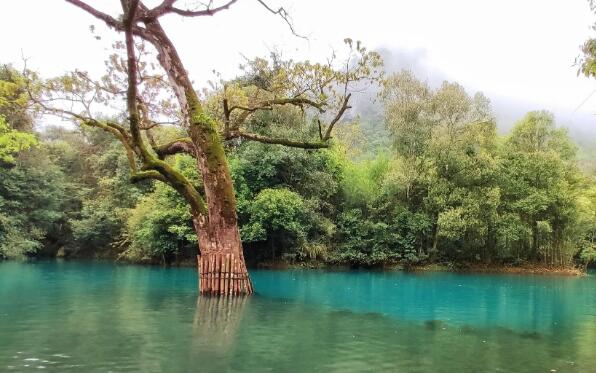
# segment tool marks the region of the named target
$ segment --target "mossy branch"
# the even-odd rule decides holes
[[[130,179],[131,182],[134,183],[144,180],[151,179],[162,181],[162,182],[167,183],[167,179],[161,174],[157,171],[153,170],[148,170],[146,171],[142,171],[131,174]]]
[[[160,159],[164,159],[167,155],[173,155],[181,153],[185,153],[190,155],[196,158],[196,148],[192,141],[189,137],[176,139],[168,143],[156,146],[154,149]]]
[[[136,21],[136,14],[139,9],[139,2],[134,0],[127,4],[123,1],[123,7],[126,15],[123,23],[124,27],[127,57],[127,73],[128,79],[127,104],[132,142],[139,151],[144,167],[147,170],[142,172],[157,171],[163,178],[166,181],[185,198],[190,205],[192,213],[198,215],[207,215],[207,208],[205,202],[196,189],[189,180],[167,163],[155,157],[148,149],[142,137],[140,128],[141,116],[137,100],[138,90],[137,83],[138,67],[133,36],[133,27]],[[151,173],[145,173],[144,175],[154,175]]]
[[[300,107],[309,106],[315,108],[320,112],[324,112],[324,103],[320,103],[306,98],[300,97],[293,97],[289,98],[282,98],[267,100],[265,100],[251,107],[246,107],[238,105],[233,106],[229,108],[229,113],[231,113],[235,110],[240,110],[250,112],[254,112],[260,110],[270,110],[274,106],[292,105]]]
[[[329,148],[330,144],[327,142],[305,142],[292,140],[281,138],[274,138],[252,133],[241,131],[236,132],[236,137],[240,137],[246,139],[263,143],[281,145],[289,147],[299,148],[306,149],[318,149]]]

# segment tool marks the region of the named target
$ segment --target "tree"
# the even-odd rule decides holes
[[[596,77],[596,39],[590,38],[585,41],[581,48],[582,54],[576,58],[576,65],[578,65],[578,75],[581,73],[590,78]],[[589,6],[591,11],[596,14],[596,1],[592,0],[588,0]],[[596,24],[592,24],[592,29],[596,29]]]
[[[496,170],[495,153],[496,129],[487,99],[480,92],[471,97],[458,83],[446,82],[434,90],[405,70],[386,78],[381,95],[385,105],[385,123],[391,134],[395,150],[400,161],[392,176],[394,182],[403,186],[406,205],[413,211],[428,214],[433,222],[432,242],[429,252],[433,255],[438,252],[439,240],[445,240],[444,251],[451,246],[456,253],[462,252],[467,256],[479,256],[478,250],[489,244],[490,223],[495,219],[498,197],[494,175]]]
[[[15,164],[15,155],[21,151],[29,149],[37,144],[37,138],[31,133],[33,120],[27,110],[29,102],[29,98],[25,89],[24,77],[8,65],[0,65],[0,166],[9,167]]]
[[[13,164],[15,160],[14,156],[19,152],[30,148],[36,145],[37,141],[34,135],[12,129],[6,121],[4,117],[0,116],[0,165],[9,165]]]
[[[283,188],[278,189],[264,189],[258,193],[254,201],[250,206],[250,219],[246,225],[242,228],[243,237],[248,241],[269,241],[271,252],[271,258],[275,261],[277,245],[290,243],[295,245],[300,245],[304,241],[308,226],[307,219],[308,213],[304,202],[300,195],[290,190]]]
[[[28,110],[31,102],[27,90],[26,77],[17,71],[10,65],[0,65],[0,116],[3,116],[7,123],[15,130],[27,132],[32,132],[33,128],[33,118]]]
[[[337,143],[330,149],[305,151],[301,149],[282,147],[273,147],[263,143],[253,142],[245,142],[229,151],[229,159],[237,197],[239,220],[248,261],[274,260],[273,255],[283,260],[325,259],[326,250],[332,243],[332,235],[335,229],[334,220],[341,203],[340,189],[341,165],[335,155],[338,149]],[[299,205],[304,212],[299,213],[295,210],[291,215],[296,224],[288,224],[284,227],[272,222],[273,213],[262,214],[265,200],[277,202],[276,209],[287,214],[285,198],[302,201],[293,205]],[[256,222],[264,234],[257,237],[249,226],[256,227]],[[261,114],[268,118],[274,113],[268,111]],[[283,122],[288,124],[290,118],[285,118]],[[254,126],[259,126],[260,120]],[[255,216],[258,211],[260,217]]]
[[[575,158],[576,148],[569,138],[565,129],[556,127],[554,117],[549,112],[530,112],[516,124],[506,142],[504,150],[505,167],[502,174],[502,215],[511,217],[501,229],[514,235],[504,234],[499,237],[507,237],[513,241],[506,244],[534,261],[541,258],[548,264],[564,265],[569,262],[577,247],[576,242],[584,235],[575,229],[582,225],[578,223],[578,198],[583,187],[581,175],[577,167]]]
[[[252,64],[253,78],[226,85],[220,93],[218,109],[210,111],[193,86],[186,69],[173,43],[160,23],[160,17],[171,14],[187,17],[210,16],[229,8],[236,0],[213,8],[212,3],[199,10],[183,9],[176,6],[176,0],[165,0],[152,9],[139,0],[122,0],[122,16],[115,18],[79,0],[66,0],[125,35],[125,42],[115,45],[126,52],[126,61],[113,57],[109,75],[100,81],[92,81],[86,73],[78,72],[45,83],[45,97],[37,98],[36,102],[47,111],[69,116],[82,124],[101,128],[118,138],[127,152],[133,181],[158,180],[172,187],[188,202],[199,245],[200,293],[214,295],[249,294],[253,291],[244,260],[237,219],[236,200],[223,141],[250,140],[293,147],[314,149],[328,147],[333,129],[348,109],[352,90],[376,75],[381,63],[378,55],[347,39],[350,52],[341,70],[336,70],[332,62],[321,64],[274,61],[271,65],[259,59]],[[288,106],[300,108],[318,125],[318,137],[314,142],[273,137],[247,132],[245,126],[252,116],[264,110],[274,110]],[[126,92],[126,125],[93,116],[90,106],[93,102],[110,100]],[[165,158],[179,153],[188,153],[196,159],[202,185],[198,188]],[[166,122],[176,121],[186,133],[184,137],[160,145],[154,140],[151,129],[164,122],[163,118],[170,116]],[[62,99],[80,104],[81,111],[68,111],[58,106],[49,107],[49,102]],[[147,52],[145,42],[155,50],[162,74],[152,72],[151,53]],[[275,11],[259,0],[261,6],[289,21],[284,8]],[[173,93],[175,105],[164,99],[164,89]],[[125,77],[117,80],[118,73]]]
[[[190,253],[194,254],[196,246],[196,233],[190,223],[191,217],[186,203],[183,198],[172,189],[163,184],[157,184],[155,190],[150,194],[141,199],[131,212],[127,222],[127,238],[130,244],[123,254],[126,258],[142,261],[159,259],[163,265],[178,261],[181,256]]]
[[[38,252],[42,246],[42,242],[47,239],[54,223],[62,217],[60,211],[60,192],[65,184],[60,182],[60,170],[39,156],[45,151],[38,148],[37,136],[29,132],[32,119],[27,112],[28,99],[21,94],[20,85],[16,83],[22,81],[22,76],[8,66],[4,65],[0,67],[0,258],[22,256]]]
[[[20,153],[13,168],[0,168],[0,257],[16,257],[37,254],[51,254],[66,243],[70,237],[68,221],[71,213],[76,209],[77,189],[68,176],[51,158],[50,149],[46,146],[42,145],[29,151]]]
[[[106,257],[111,255],[128,241],[124,240],[126,223],[132,208],[152,185],[129,182],[130,173],[126,153],[117,139],[102,130],[91,127],[80,127],[70,131],[58,128],[45,129],[42,139],[55,155],[54,162],[60,165],[71,181],[77,183],[81,204],[69,221],[72,231],[72,241],[63,255]]]

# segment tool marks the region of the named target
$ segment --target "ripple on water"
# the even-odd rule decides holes
[[[596,308],[595,278],[554,280],[537,277],[459,276],[449,274],[423,275],[353,272],[346,273],[262,271],[252,272],[258,295],[233,304],[196,297],[196,272],[192,269],[170,269],[73,263],[31,265],[0,263],[0,370],[21,371],[29,370],[103,372],[107,371],[180,372],[258,372],[262,371],[323,372],[453,372],[506,371],[523,373],[536,372],[588,372],[596,365],[596,320],[593,315]]]

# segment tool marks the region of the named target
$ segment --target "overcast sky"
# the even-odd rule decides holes
[[[175,42],[193,78],[200,84],[213,77],[211,71],[215,69],[227,77],[235,75],[243,56],[267,55],[272,49],[282,50],[287,57],[322,59],[334,49],[341,49],[344,37],[361,40],[371,49],[382,48],[392,54],[391,67],[410,67],[422,78],[432,83],[445,79],[458,81],[470,91],[482,90],[493,101],[500,121],[506,126],[524,112],[533,109],[545,109],[553,111],[562,123],[573,128],[596,128],[596,93],[577,109],[596,89],[596,81],[577,76],[574,60],[579,54],[581,44],[594,33],[590,28],[596,18],[590,11],[586,0],[396,0],[392,1],[306,0],[268,0],[273,7],[282,5],[290,12],[297,32],[308,36],[308,41],[293,36],[282,20],[268,13],[254,0],[240,0],[231,9],[210,18],[183,19],[173,15],[164,18],[163,23]],[[61,0],[0,0],[1,62],[22,66],[21,55],[29,58],[28,66],[48,77],[77,68],[99,74],[102,70],[109,43],[118,37],[84,12]],[[116,0],[88,0],[95,7],[116,15],[120,2]],[[96,25],[102,41],[95,40],[88,29],[91,24]],[[179,0],[179,4],[196,4],[196,1]]]

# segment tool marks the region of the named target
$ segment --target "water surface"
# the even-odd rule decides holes
[[[297,371],[344,372],[596,372],[596,275],[582,278],[508,275],[468,275],[444,273],[415,274],[378,272],[251,271],[257,296],[231,300],[197,297],[197,277],[194,268],[172,269],[87,262],[0,262],[0,371],[147,372],[293,372]]]

